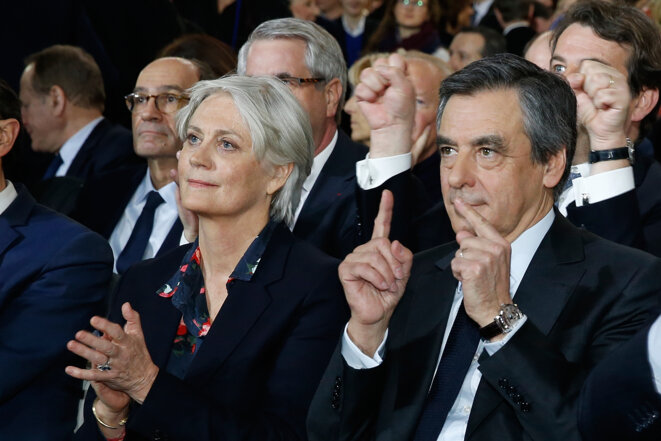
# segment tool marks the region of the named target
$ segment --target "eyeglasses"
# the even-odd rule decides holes
[[[422,7],[426,4],[425,3],[423,0],[401,0],[401,3],[405,6],[409,6],[409,5],[413,6]]]
[[[147,105],[150,98],[154,98],[156,109],[164,113],[172,113],[178,110],[181,106],[181,101],[187,101],[191,98],[187,96],[170,93],[164,93],[155,95],[151,95],[139,93],[132,93],[124,96],[126,105],[129,111],[139,110],[143,108]]]
[[[280,75],[276,75],[276,78],[283,82],[285,85],[296,87],[300,87],[306,84],[315,84],[326,81],[324,78],[303,78],[288,76]]]

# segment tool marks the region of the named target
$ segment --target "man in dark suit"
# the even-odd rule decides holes
[[[661,36],[657,28],[644,14],[634,7],[598,1],[579,2],[569,9],[553,34],[551,70],[566,77],[577,95],[579,128],[576,154],[572,166],[572,187],[565,190],[559,199],[559,208],[572,222],[608,239],[638,247],[661,257],[661,194],[658,190],[661,183],[661,165],[636,150],[644,151],[650,141],[645,136],[658,112],[661,83]]]
[[[287,84],[309,115],[316,147],[312,171],[304,184],[301,198],[292,228],[295,235],[308,241],[332,256],[343,257],[357,245],[367,240],[364,228],[367,222],[359,219],[358,203],[355,193],[358,184],[363,189],[377,188],[390,178],[410,168],[410,160],[402,167],[388,168],[389,159],[383,157],[390,156],[387,146],[380,151],[370,149],[370,159],[363,161],[368,151],[365,146],[352,142],[350,138],[338,128],[346,89],[346,67],[341,50],[336,40],[326,31],[314,23],[292,18],[267,21],[255,29],[239,53],[238,73],[249,75],[274,75]]]
[[[457,240],[413,257],[400,243],[387,240],[393,199],[385,192],[372,241],[356,249],[340,266],[340,276],[352,314],[342,340],[324,376],[310,409],[308,425],[310,439],[445,440],[539,439],[550,440],[580,440],[575,405],[581,383],[594,364],[643,325],[661,292],[661,261],[645,253],[617,245],[574,227],[554,210],[554,200],[568,174],[576,137],[576,102],[571,88],[561,79],[515,56],[507,54],[477,61],[446,79],[441,86],[438,127],[443,197]],[[403,73],[394,66],[363,72],[363,89],[355,91],[373,130],[384,134],[411,124],[410,99]]]
[[[112,256],[109,247],[102,238],[76,223],[36,203],[24,187],[6,180],[0,160],[0,334],[3,340],[0,349],[0,439],[19,439],[33,441],[47,439],[66,440],[70,438],[76,422],[77,404],[82,395],[82,385],[64,375],[64,367],[71,363],[80,363],[67,352],[65,344],[80,327],[85,327],[92,315],[102,313],[111,273]],[[9,152],[20,129],[19,119],[20,107],[17,97],[4,81],[0,81],[0,158]]]
[[[89,177],[138,162],[132,148],[130,131],[103,118],[105,92],[100,70],[92,57],[82,49],[73,46],[55,45],[33,54],[26,59],[26,67],[21,78],[20,96],[22,104],[22,119],[32,142],[32,149],[40,155],[43,163],[40,167],[36,161],[27,159],[23,176],[40,203],[69,215],[74,208],[78,194]]]
[[[586,379],[579,400],[579,425],[584,441],[614,441],[618,440],[637,441],[658,441],[661,436],[661,318],[657,318],[650,327],[646,327],[599,363]]]
[[[90,180],[81,194],[74,218],[109,239],[116,260],[115,271],[121,274],[132,264],[145,258],[151,258],[179,245],[182,237],[183,226],[179,219],[176,200],[176,186],[169,172],[177,167],[177,153],[182,146],[175,127],[175,112],[188,101],[185,91],[200,79],[200,69],[194,62],[181,58],[169,57],[155,60],[143,69],[137,79],[134,91],[126,97],[127,106],[132,115],[133,143],[136,154],[147,160],[147,165],[123,169],[100,175]]]
[[[521,0],[496,0],[493,5],[496,17],[503,29],[503,34],[505,38],[507,52],[522,56],[525,47],[530,40],[535,36],[536,32],[530,25],[533,13],[533,3]]]

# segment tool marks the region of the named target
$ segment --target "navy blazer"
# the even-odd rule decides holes
[[[80,364],[80,360],[68,351],[65,345],[79,329],[86,328],[90,317],[102,312],[112,271],[112,252],[104,239],[69,219],[37,204],[24,187],[17,185],[18,196],[0,217],[0,354],[0,440],[69,440],[75,426],[78,402],[82,395],[82,383],[66,375],[63,369],[69,364]]]
[[[161,369],[144,403],[131,409],[127,429],[126,441],[138,439],[256,441],[305,439],[305,418],[308,406],[348,316],[346,305],[337,274],[338,262],[293,236],[282,223],[274,231],[251,282],[236,280],[183,380],[167,373],[165,369],[181,315],[169,299],[158,296],[155,292],[179,267],[189,245],[183,246],[160,258],[145,261],[131,268],[121,280],[110,319],[120,323],[120,307],[127,300],[139,312],[147,345],[153,360]],[[99,432],[90,408],[94,394],[91,389],[86,404],[85,423],[78,433],[78,439],[97,439]]]
[[[356,162],[365,159],[368,150],[365,146],[355,143],[342,131],[338,129],[338,139],[334,149],[324,166],[304,204],[294,227],[293,231],[296,236],[310,242],[329,255],[339,258],[343,258],[364,241],[365,236],[361,230],[361,225],[358,221],[358,212],[356,194],[358,185],[356,179]]]
[[[131,132],[122,126],[114,124],[104,118],[95,127],[84,142],[67,171],[65,176],[52,178],[45,181],[40,180],[45,170],[41,170],[38,179],[31,188],[39,202],[62,213],[69,215],[75,208],[78,196],[87,180],[91,177],[120,168],[143,163],[142,159],[136,156],[134,152]]]
[[[482,375],[468,419],[465,440],[542,440],[580,441],[577,424],[576,399],[585,375],[600,360],[644,325],[661,293],[661,260],[642,252],[607,241],[573,226],[557,212],[554,222],[536,252],[517,290],[515,301],[528,319],[505,345],[492,356],[483,353],[478,367]],[[374,369],[356,370],[346,366],[338,347],[324,376],[311,406],[308,424],[310,440],[356,440],[405,441],[411,438],[421,414],[436,367],[457,283],[452,274],[450,263],[458,247],[455,242],[416,255],[406,291],[391,319],[383,364]]]
[[[605,238],[613,241],[645,250],[661,258],[661,190],[661,164],[653,159],[636,152],[633,168],[635,189],[615,197],[598,203],[585,205],[578,207],[573,203],[567,207],[568,219],[573,223]],[[647,138],[641,143],[651,143]]]
[[[77,208],[70,216],[76,220],[96,232],[109,239],[134,193],[147,172],[147,164],[141,164],[115,170],[95,177],[89,180],[79,198]],[[164,241],[155,256],[160,256],[179,246],[183,229],[181,222],[178,218],[174,223]]]
[[[661,437],[661,396],[657,391],[648,356],[648,326],[636,334],[632,339],[610,354],[590,373],[583,387],[579,400],[579,425],[584,441],[658,441]]]

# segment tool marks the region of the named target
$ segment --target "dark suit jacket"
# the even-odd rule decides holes
[[[113,232],[131,198],[147,172],[147,165],[134,165],[97,176],[89,180],[79,198],[78,208],[71,214],[73,218],[94,231],[109,239]],[[155,256],[160,256],[179,245],[183,229],[181,222],[177,219]]]
[[[582,381],[588,370],[611,350],[634,333],[646,321],[650,307],[661,293],[661,261],[645,253],[608,242],[590,233],[575,228],[557,213],[554,223],[535,254],[517,291],[515,301],[529,319],[494,356],[482,355],[479,368],[482,374],[468,422],[466,440],[579,440],[575,403]],[[346,365],[338,349],[334,355],[311,405],[308,426],[310,440],[375,440],[402,441],[410,439],[421,413],[436,365],[457,282],[452,275],[450,264],[457,247],[456,242],[416,255],[407,289],[391,320],[384,363],[375,369],[353,370]],[[525,412],[513,397],[529,404]]]
[[[622,440],[633,441],[658,441],[661,437],[661,395],[657,392],[648,357],[648,325],[631,339],[601,361],[589,375],[583,387],[579,400],[579,425],[584,441],[618,441]]]
[[[661,256],[661,190],[661,164],[643,155],[636,154],[633,166],[635,189],[613,198],[597,203],[577,207],[572,203],[567,207],[568,217],[574,224],[587,229],[603,237],[613,241],[645,250],[657,256]]]
[[[78,197],[86,181],[91,177],[128,166],[144,162],[134,154],[131,132],[122,126],[115,125],[106,119],[102,119],[86,139],[70,166],[65,176],[52,178],[45,181],[38,180],[32,187],[37,200],[41,203],[64,214],[69,215],[74,211]],[[40,174],[39,179],[45,171],[44,169]]]
[[[296,440],[305,438],[305,416],[311,399],[347,318],[346,306],[337,275],[337,261],[294,237],[283,224],[274,231],[251,282],[235,280],[228,296],[183,381],[167,373],[165,368],[181,315],[169,299],[158,296],[155,291],[179,268],[182,258],[189,246],[180,247],[162,258],[142,262],[128,271],[121,282],[111,315],[111,320],[120,322],[120,306],[127,300],[140,313],[147,346],[154,361],[161,369],[144,403],[131,409],[126,440],[149,439],[156,435],[168,440]],[[96,439],[97,425],[90,411],[93,391],[86,404],[85,424],[79,433],[80,439]]]
[[[17,186],[18,196],[4,213],[0,214],[0,337],[0,440],[69,440],[75,425],[78,401],[82,396],[82,383],[64,374],[64,366],[82,363],[66,349],[65,345],[79,329],[86,328],[91,315],[101,313],[112,271],[112,254],[105,240],[78,224],[36,203],[24,187]]]
[[[355,143],[343,132],[339,129],[337,142],[333,151],[323,168],[301,210],[293,231],[296,236],[310,242],[331,256],[342,258],[351,252],[359,244],[364,242],[361,227],[358,222],[358,216],[356,196],[357,186],[355,171],[355,163],[360,160],[365,159],[368,150],[365,146]]]
[[[507,52],[520,56],[523,56],[523,52],[526,45],[537,33],[530,27],[526,26],[524,27],[518,27],[511,30],[504,36],[506,41],[506,46]]]

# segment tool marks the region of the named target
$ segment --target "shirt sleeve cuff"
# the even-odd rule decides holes
[[[656,390],[661,395],[661,351],[659,351],[659,347],[661,347],[661,315],[654,323],[648,333],[648,353]]]
[[[587,203],[594,204],[617,196],[632,190],[635,188],[633,169],[631,166],[614,170],[585,177],[576,178],[572,182],[572,188],[574,192],[576,206],[580,207]]]
[[[368,190],[376,188],[392,177],[411,168],[411,153],[406,153],[400,155],[371,159],[368,154],[366,159],[356,162],[356,173],[358,185],[364,190]]]
[[[348,322],[344,330],[341,346],[341,353],[346,362],[351,368],[358,369],[370,369],[379,366],[383,361],[384,350],[388,334],[388,330],[387,329],[383,340],[379,346],[373,358],[366,355],[351,341],[347,331]]]
[[[521,319],[516,322],[510,332],[506,334],[504,338],[498,341],[492,342],[484,342],[484,348],[491,357],[493,355],[509,341],[517,332],[527,320],[527,316],[523,315]]]

